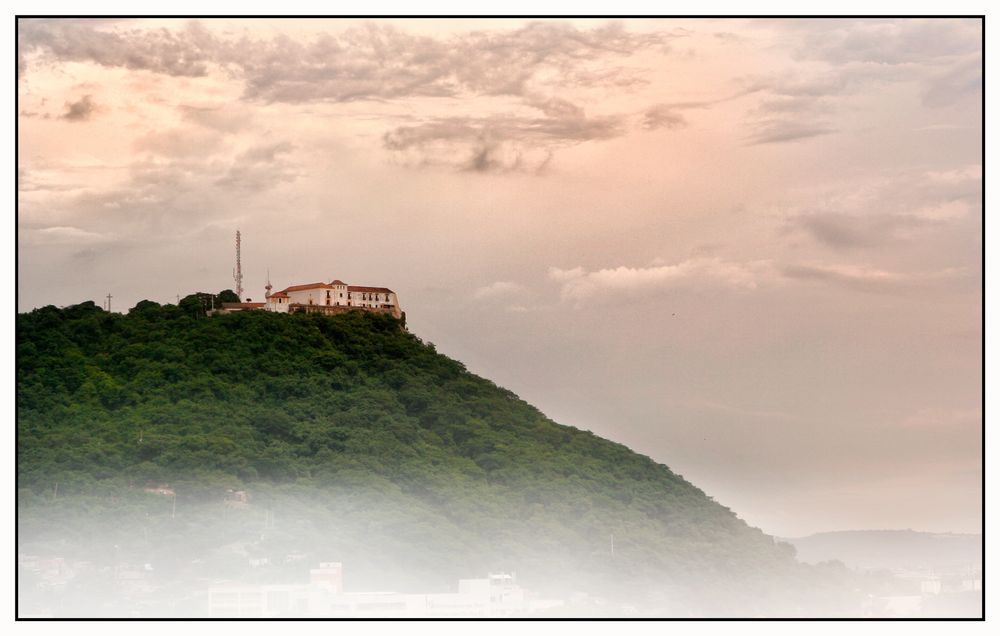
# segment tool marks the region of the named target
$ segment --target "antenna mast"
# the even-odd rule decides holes
[[[241,267],[241,234],[239,230],[236,231],[236,267],[234,270],[234,280],[236,284],[236,294],[242,303],[243,297],[243,290],[242,283],[243,277]]]

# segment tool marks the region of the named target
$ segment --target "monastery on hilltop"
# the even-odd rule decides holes
[[[313,313],[338,314],[354,310],[361,310],[379,313],[386,313],[405,322],[405,314],[401,312],[396,294],[389,288],[351,285],[337,279],[329,283],[322,282],[294,285],[273,293],[269,275],[265,288],[265,302],[253,302],[248,297],[245,302],[223,303],[221,311],[227,313],[246,310],[263,310],[281,313]],[[243,277],[241,263],[241,232],[236,230],[236,266],[233,271],[237,297],[243,299]]]
[[[270,282],[265,288],[265,309],[283,313],[294,313],[300,311],[322,313],[340,313],[352,309],[360,309],[382,313],[388,313],[399,319],[402,315],[395,292],[385,287],[378,287],[349,285],[337,279],[329,283],[322,282],[290,286],[272,294]]]
[[[300,312],[313,313],[338,314],[353,310],[361,310],[389,314],[398,319],[403,317],[397,296],[391,289],[380,287],[349,285],[338,279],[328,283],[320,282],[307,284],[293,285],[274,293],[269,281],[265,287],[265,302],[253,302],[223,303],[223,311],[262,310],[284,313],[296,313]]]

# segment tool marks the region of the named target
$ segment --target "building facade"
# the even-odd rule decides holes
[[[300,285],[294,285],[273,293],[270,283],[266,287],[264,309],[281,313],[290,313],[303,312],[336,314],[355,309],[359,309],[390,314],[396,318],[401,318],[402,314],[396,294],[391,289],[380,287],[349,285],[339,280],[334,280],[329,283],[320,282]]]

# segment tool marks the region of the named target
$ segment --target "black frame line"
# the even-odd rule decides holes
[[[18,211],[20,182],[17,161],[19,154],[19,75],[17,67],[18,41],[18,20],[26,19],[227,19],[463,19],[719,19],[978,19],[982,22],[981,95],[982,120],[981,163],[983,174],[981,184],[983,241],[981,245],[982,307],[981,455],[982,477],[981,490],[982,604],[980,617],[767,617],[652,617],[594,618],[580,617],[558,618],[541,617],[485,618],[357,618],[323,617],[258,618],[186,617],[137,617],[81,618],[59,617],[21,618],[18,613],[18,579],[16,566],[14,572],[15,622],[143,622],[156,621],[179,622],[397,622],[579,622],[798,622],[985,622],[986,618],[986,385],[986,355],[985,336],[986,314],[986,207],[986,14],[534,14],[288,14],[149,14],[18,14],[14,15],[15,117],[14,157],[15,181],[14,197],[15,299],[15,334],[19,304]],[[15,490],[14,531],[16,564],[18,540],[17,512],[18,458],[17,429],[15,425],[15,461],[13,466]],[[15,424],[18,415],[15,377]],[[14,367],[16,376],[16,350],[15,346]]]

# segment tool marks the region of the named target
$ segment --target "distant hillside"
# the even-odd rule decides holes
[[[982,536],[977,534],[929,533],[910,530],[868,530],[856,531],[826,532],[795,539],[783,539],[796,547],[800,559],[809,564],[838,559],[850,567],[867,569],[946,570],[982,564]]]
[[[444,589],[463,577],[513,569],[526,586],[563,593],[583,591],[677,612],[795,614],[818,599],[837,612],[843,589],[825,572],[796,563],[793,550],[752,527],[665,466],[589,432],[554,423],[516,395],[466,371],[462,364],[439,354],[390,317],[357,312],[341,316],[291,315],[251,312],[205,317],[203,300],[191,295],[175,306],[142,301],[126,315],[107,313],[89,302],[63,309],[48,306],[17,317],[17,406],[20,552],[106,562],[149,563],[161,585],[204,585],[215,579],[293,580],[310,564],[324,560],[343,561],[348,587]],[[236,489],[250,493],[247,506],[225,501]],[[145,491],[147,485],[168,485],[177,498]],[[248,560],[267,557],[268,568],[249,569]],[[76,582],[96,589],[101,582]],[[79,611],[98,611],[82,602]]]

